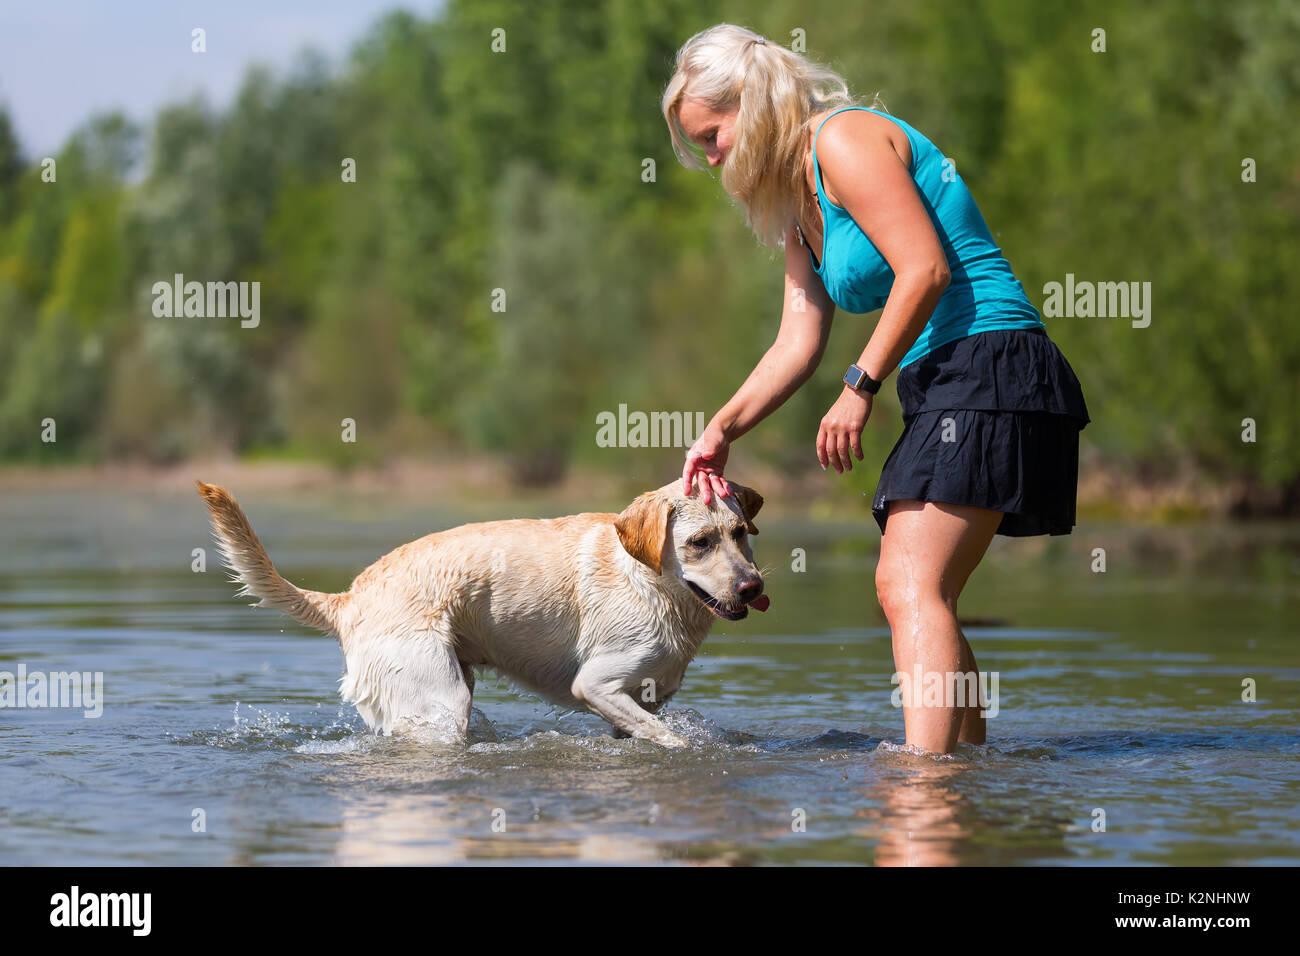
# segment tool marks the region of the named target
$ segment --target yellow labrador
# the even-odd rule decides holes
[[[278,574],[234,497],[223,488],[199,481],[198,488],[210,511],[216,542],[241,591],[339,639],[347,667],[340,690],[372,729],[389,734],[451,717],[461,738],[468,732],[476,665],[491,668],[564,708],[589,710],[613,724],[616,736],[637,736],[675,747],[687,743],[654,715],[675,692],[716,617],[734,621],[769,606],[747,536],[758,532],[752,521],[764,501],[756,491],[729,480],[733,495],[703,505],[698,494],[683,495],[679,479],[638,496],[622,513],[588,513],[549,519],[512,519],[465,524],[398,547],[358,574],[347,592],[330,594],[299,589]]]

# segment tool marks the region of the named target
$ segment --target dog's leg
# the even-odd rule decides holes
[[[440,624],[415,634],[371,636],[360,636],[350,643],[347,658],[348,673],[342,689],[345,699],[355,703],[369,725],[384,733],[402,732],[426,721],[437,723],[446,720],[445,711],[451,715],[456,732],[463,738],[467,736],[472,699],[472,692],[454,647],[454,636],[449,629]]]
[[[670,693],[662,698],[646,701],[643,696],[633,697],[634,701],[644,710],[651,714],[656,714],[672,695]],[[628,739],[633,736],[616,725],[611,725],[612,728],[611,733],[614,739]]]
[[[630,736],[648,739],[665,746],[680,748],[688,746],[688,741],[668,728],[661,720],[641,709],[628,694],[621,689],[607,691],[585,689],[581,698],[591,710]]]
[[[583,665],[571,687],[572,695],[594,712],[628,735],[652,740],[665,746],[684,747],[689,744],[686,740],[669,729],[661,720],[644,710],[626,690],[628,660],[620,657],[612,659],[592,659]]]
[[[431,682],[427,692],[436,707],[443,708],[450,712],[455,721],[457,733],[462,739],[467,737],[471,712],[474,681],[472,670],[461,664],[456,653],[453,636],[451,643],[443,643],[448,636],[435,630],[438,643],[432,655],[431,667],[422,675]]]

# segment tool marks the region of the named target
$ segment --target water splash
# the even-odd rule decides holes
[[[299,711],[279,711],[236,702],[233,709],[231,726],[197,731],[184,735],[166,734],[179,744],[211,746],[222,749],[257,751],[269,749],[292,750],[309,741],[334,741],[368,733],[358,715],[351,707],[340,708],[327,723],[312,723],[312,718],[321,719],[319,704],[306,717]]]
[[[951,753],[940,754],[920,748],[914,745],[902,744],[896,744],[889,741],[881,741],[876,748],[876,753],[916,757],[933,760],[962,761],[967,759],[967,755],[959,751]]]

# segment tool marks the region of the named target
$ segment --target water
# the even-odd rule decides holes
[[[891,642],[871,589],[878,536],[865,505],[860,522],[764,522],[754,550],[769,574],[772,609],[737,623],[718,622],[664,718],[693,744],[683,752],[612,737],[597,717],[564,712],[481,674],[470,744],[374,737],[336,693],[343,660],[333,640],[235,598],[221,568],[191,572],[191,548],[210,547],[203,504],[187,490],[158,496],[103,487],[94,492],[12,490],[0,497],[0,669],[103,671],[105,702],[98,720],[69,709],[0,709],[0,864],[355,864],[489,862],[968,864],[1293,864],[1300,860],[1300,695],[1294,638],[1300,610],[1300,525],[1142,529],[1087,524],[1069,538],[997,539],[963,596],[961,613],[981,670],[999,672],[999,714],[989,722],[988,745],[938,759],[902,751],[902,713],[890,705]],[[468,519],[613,508],[613,502],[544,508],[481,503],[455,512],[377,497],[248,493],[240,498],[282,574],[306,588],[341,590],[362,567],[398,543]],[[807,571],[791,572],[789,554],[805,548]],[[1257,683],[1257,703],[1241,701],[1245,678]],[[1090,570],[1097,547],[1106,548],[1106,573]]]

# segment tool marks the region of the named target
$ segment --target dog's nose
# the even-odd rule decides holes
[[[763,586],[763,582],[761,578],[755,577],[742,582],[738,590],[738,594],[743,603],[747,603],[753,600],[762,593]]]

